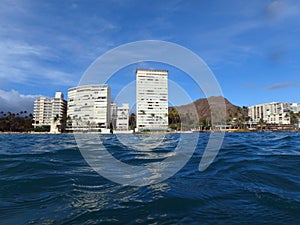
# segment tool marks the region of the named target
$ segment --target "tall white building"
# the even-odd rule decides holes
[[[87,85],[70,88],[68,91],[68,117],[70,117],[73,130],[77,129],[86,128],[110,128],[110,117],[111,113],[110,108],[110,87],[106,84],[94,84],[92,85]]]
[[[277,124],[279,125],[290,124],[290,120],[289,111],[290,105],[289,103],[285,103],[271,102],[273,103],[268,103],[256,105],[252,106],[248,108],[248,115],[252,120],[253,123],[258,123],[261,119],[268,124]]]
[[[121,131],[128,131],[129,125],[129,104],[122,104],[122,106],[121,107],[117,107],[117,113],[116,126],[116,130]]]
[[[33,125],[34,127],[43,126],[49,126],[55,121],[57,125],[61,125],[60,120],[64,118],[66,115],[67,107],[67,103],[65,99],[64,101],[64,97],[62,92],[56,92],[54,98],[40,97],[36,98],[34,104],[33,120],[34,119]]]
[[[168,70],[154,70],[136,69],[136,111],[137,109],[136,118],[137,118],[136,125],[138,131],[145,130],[164,130],[168,129]]]

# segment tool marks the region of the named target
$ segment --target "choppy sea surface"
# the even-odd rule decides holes
[[[81,154],[77,146],[74,136],[70,134],[53,135],[41,134],[0,134],[0,225],[11,224],[300,224],[300,133],[260,133],[226,133],[223,144],[213,163],[202,173],[198,169],[201,158],[209,137],[209,133],[200,133],[198,144],[192,157],[180,171],[170,178],[160,183],[141,187],[128,186],[117,184],[102,177],[90,167]],[[117,158],[121,158],[125,163],[132,164],[141,161],[153,160],[155,149],[150,152],[146,149],[137,151],[120,144],[116,135],[102,136],[108,144],[110,152]],[[162,158],[174,150],[174,143],[180,138],[180,134],[169,134],[164,137],[163,148],[156,153]],[[194,138],[192,133],[190,138]]]

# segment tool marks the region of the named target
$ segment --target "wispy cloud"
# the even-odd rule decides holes
[[[90,14],[84,16],[78,19],[78,15],[72,12],[69,16],[70,18],[65,20],[48,13],[54,8],[58,6],[53,3],[31,2],[29,7],[21,2],[15,0],[13,1],[4,1],[0,7],[0,78],[1,80],[0,87],[9,84],[28,84],[35,86],[44,83],[63,86],[72,86],[77,84],[85,69],[98,57],[110,48],[116,44],[104,34],[110,34],[119,29],[118,25],[101,17]],[[77,10],[80,6],[79,4],[73,5],[67,5],[61,4],[61,9],[65,14],[69,10]],[[39,13],[40,10],[46,10],[43,14]]]
[[[272,82],[279,85],[261,86],[265,84],[256,85],[262,90],[291,87],[296,85],[286,84],[281,84],[282,71],[289,74],[285,79],[298,81],[297,72],[299,65],[298,61],[300,45],[298,24],[300,16],[300,3],[296,0],[274,0],[266,1],[256,0],[244,2],[234,0],[214,2],[173,0],[165,2],[159,1],[151,1],[151,8],[148,1],[129,0],[123,1],[114,0],[110,1],[45,1],[1,0],[0,10],[0,88],[7,90],[23,88],[25,94],[32,90],[36,93],[49,94],[59,88],[65,90],[71,86],[76,85],[84,72],[94,60],[106,52],[120,45],[133,41],[151,39],[171,41],[188,48],[203,58],[215,73],[231,77],[230,82],[225,80],[223,86],[239,86],[240,78],[259,82],[259,74],[272,74]],[[280,68],[274,72],[274,62]],[[235,94],[234,98],[246,98]],[[48,84],[52,89],[47,91]],[[273,95],[275,92],[267,92]],[[99,75],[104,72],[100,70]]]
[[[276,83],[278,84],[273,84],[269,86],[266,87],[267,90],[281,89],[288,88],[295,88],[300,87],[300,85],[297,83]]]
[[[237,4],[230,10],[220,10],[216,12],[216,15],[221,16],[225,16],[226,19],[233,16],[238,16],[238,19],[228,20],[231,21],[222,23],[222,26],[214,25],[203,31],[199,30],[198,34],[197,34],[192,37],[192,41],[198,40],[199,45],[201,48],[201,54],[210,65],[218,65],[222,64],[237,65],[243,64],[250,57],[264,57],[271,54],[274,59],[279,61],[279,53],[269,53],[267,48],[274,48],[283,45],[283,43],[296,45],[298,37],[292,38],[295,36],[281,32],[284,28],[295,20],[299,21],[300,11],[300,3],[292,0],[285,1],[273,1],[269,3],[258,1],[251,1],[251,3],[243,4]],[[269,35],[267,40],[264,35],[264,32],[273,33],[277,35]]]
[[[282,1],[284,0],[275,0],[268,4],[265,10],[265,13],[268,19],[275,21],[273,22],[278,22],[281,20],[291,19],[296,17],[300,15],[300,10],[299,12],[300,7],[299,2],[295,1],[288,0]]]
[[[227,25],[223,27],[200,33],[197,37],[200,43],[206,44],[200,47],[203,49],[202,54],[206,61],[207,60],[209,64],[215,65],[224,63],[231,64],[235,64],[243,62],[245,58],[251,55],[260,54],[257,50],[257,46],[251,43],[241,43],[238,38],[243,35],[261,27],[262,25],[261,21],[258,20],[244,21],[243,20],[236,23]]]
[[[72,73],[61,70],[60,69],[50,65],[47,65],[46,61],[56,60],[50,49],[47,47],[36,45],[30,45],[25,42],[21,42],[18,40],[7,40],[0,43],[0,50],[1,54],[0,59],[0,79],[5,83],[32,83],[30,84],[38,83],[42,80],[45,82],[53,84],[68,85],[75,84],[72,80]]]

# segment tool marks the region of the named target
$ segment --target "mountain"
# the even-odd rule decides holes
[[[190,117],[194,115],[195,109],[197,110],[199,120],[210,120],[211,118],[211,111],[209,103],[209,101],[212,102],[216,103],[224,101],[225,102],[226,110],[226,118],[227,120],[231,120],[234,118],[238,119],[247,117],[248,111],[246,106],[242,108],[233,104],[225,98],[221,96],[216,97],[202,98],[201,98],[189,104],[178,106],[173,107],[169,107],[169,113],[171,117],[175,110],[179,113],[181,120],[183,116],[185,120],[189,120],[189,119],[185,117]]]

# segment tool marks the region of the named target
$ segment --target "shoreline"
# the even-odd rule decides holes
[[[231,133],[283,133],[300,132],[300,130],[275,130],[277,131],[267,130],[244,130],[240,129],[242,130],[218,130],[198,131],[180,131],[162,132],[167,134],[170,133],[170,134],[193,133],[214,133],[218,132]],[[73,133],[67,132],[69,133],[62,133],[44,132],[0,132],[0,136],[2,134],[30,134],[34,135],[39,134],[55,135],[66,134],[80,134],[77,132]],[[107,135],[107,133],[88,133],[82,132],[82,134],[103,134]],[[135,134],[134,132],[132,133],[121,133],[124,134]],[[135,133],[138,134],[144,134],[142,133]],[[115,133],[113,134],[117,134],[119,133]]]

